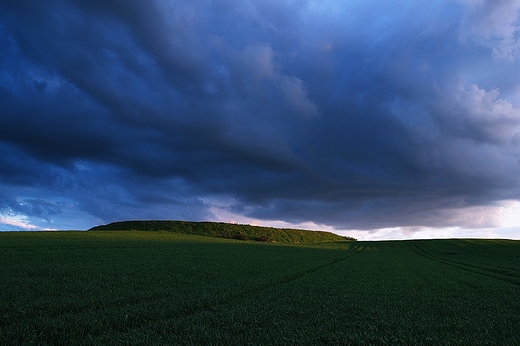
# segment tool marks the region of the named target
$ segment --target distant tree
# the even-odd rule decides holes
[[[357,241],[357,239],[353,237],[347,236],[343,236],[343,240],[344,239],[348,241]]]
[[[234,235],[233,238],[234,239],[246,241],[249,239],[246,235],[241,233],[238,233]]]

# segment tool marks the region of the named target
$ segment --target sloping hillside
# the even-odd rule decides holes
[[[356,240],[353,238],[340,236],[329,232],[294,229],[288,229],[276,228],[217,222],[166,221],[148,220],[146,221],[128,221],[116,222],[91,228],[90,230],[128,230],[151,231],[164,231],[189,234],[193,234],[225,238],[270,242],[295,243],[306,243],[333,242],[351,240]]]

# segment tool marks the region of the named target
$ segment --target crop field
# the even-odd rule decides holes
[[[0,233],[0,345],[131,345],[172,344],[223,345],[363,345],[520,345],[520,241],[496,240],[435,240],[379,242],[336,242],[307,245],[295,245],[252,242],[164,232],[118,231],[90,231],[86,232],[24,232]]]

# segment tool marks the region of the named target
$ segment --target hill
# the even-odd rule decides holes
[[[344,241],[348,240],[355,241],[355,238],[347,237],[343,237],[330,232],[266,227],[243,224],[235,224],[219,222],[201,222],[179,221],[165,221],[151,220],[141,221],[136,220],[128,221],[116,222],[91,228],[89,231],[109,230],[120,231],[124,230],[147,231],[164,231],[188,234],[193,234],[216,237],[243,240],[248,240],[268,242],[295,243],[312,243]]]

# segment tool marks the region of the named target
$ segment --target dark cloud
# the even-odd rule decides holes
[[[0,5],[0,131],[1,213],[18,216],[24,222],[45,227],[68,227],[76,220],[78,227],[89,227],[98,222],[137,218],[215,219],[219,211],[265,221],[280,220],[294,224],[310,222],[338,229],[376,229],[394,227],[495,227],[501,223],[495,212],[505,201],[520,200],[520,86],[513,72],[518,70],[518,5],[514,2],[479,5],[468,2],[441,1],[428,4],[415,3],[298,1],[294,2],[217,1],[209,4],[178,1],[54,1],[43,2],[5,1]],[[501,14],[503,21],[496,20],[492,13]]]

